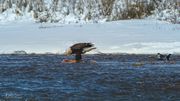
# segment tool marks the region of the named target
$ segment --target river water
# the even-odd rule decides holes
[[[154,55],[135,55],[105,54],[101,55],[95,54],[97,55],[87,55],[83,56],[86,62],[82,63],[71,64],[67,63],[61,63],[61,61],[67,57],[60,55],[0,55],[0,101],[122,101],[126,100],[131,101],[180,101],[180,56],[173,55],[170,62],[158,61],[154,58]],[[89,62],[94,59],[97,62]],[[70,56],[69,59],[74,57]]]

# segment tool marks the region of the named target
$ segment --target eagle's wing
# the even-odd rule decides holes
[[[94,44],[90,43],[78,43],[76,44],[75,44],[70,47],[72,51],[72,54],[76,54],[79,53],[83,54],[97,48],[94,47]]]
[[[96,49],[96,47],[91,47],[89,48],[84,48],[82,52],[83,54],[92,50]]]
[[[82,49],[90,47],[91,47],[95,46],[91,43],[78,43],[76,44],[75,44],[72,46],[71,47],[72,51],[74,49]]]

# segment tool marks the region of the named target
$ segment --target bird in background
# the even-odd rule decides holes
[[[172,54],[165,55],[158,53],[157,54],[157,59],[162,61],[165,60],[170,61],[170,58]]]

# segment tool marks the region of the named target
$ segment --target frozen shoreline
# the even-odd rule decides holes
[[[163,22],[155,20],[123,20],[121,21],[109,22],[93,24],[47,24],[49,23],[39,24],[30,22],[26,22],[2,23],[0,25],[0,38],[1,36],[0,45],[0,53],[12,53],[13,51],[22,50],[26,51],[28,53],[44,53],[48,52],[55,53],[59,53],[61,54],[71,45],[78,42],[91,42],[95,44],[99,51],[106,53],[125,53],[134,54],[132,53],[139,54],[153,54],[158,52],[165,53],[180,53],[180,25],[167,23],[168,22]],[[95,51],[91,53],[96,53]]]

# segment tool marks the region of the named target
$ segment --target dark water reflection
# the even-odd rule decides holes
[[[156,61],[153,56],[143,55],[86,55],[84,58],[87,60],[91,59],[97,61],[97,63],[90,63],[64,64],[60,62],[66,57],[59,55],[0,55],[0,101],[54,101],[61,101],[65,100],[72,101],[118,101],[122,100],[137,101],[153,101],[176,101],[180,100],[180,56],[173,56],[173,61],[164,63],[166,62]]]

